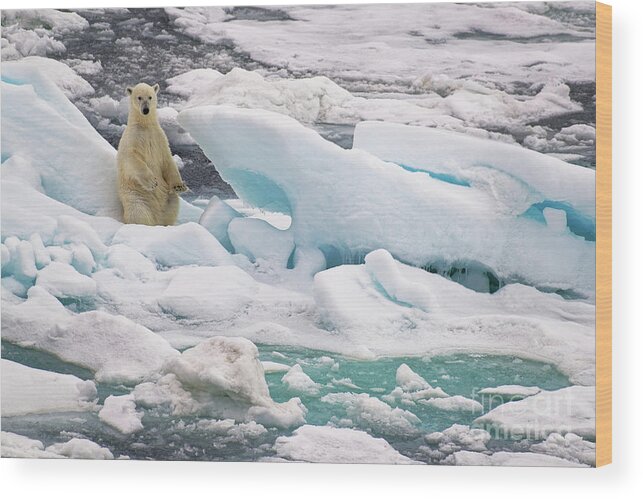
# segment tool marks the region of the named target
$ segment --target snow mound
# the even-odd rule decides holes
[[[222,73],[213,69],[207,68],[202,68],[189,71],[168,79],[166,81],[168,85],[166,91],[184,98],[188,98],[200,91],[209,87],[217,80],[222,77]]]
[[[321,463],[354,464],[414,464],[414,461],[402,455],[397,451],[384,439],[371,437],[368,433],[354,429],[304,425],[293,432],[292,437],[280,436],[275,443],[275,450],[278,456],[288,460]]]
[[[9,360],[1,359],[2,385],[2,417],[8,417],[29,414],[38,414],[58,412],[72,412],[96,410],[97,393],[95,384],[91,381],[84,381],[74,376],[31,368]]]
[[[435,432],[425,435],[424,439],[428,446],[420,449],[426,454],[433,459],[440,461],[446,457],[458,451],[463,450],[478,452],[483,452],[487,451],[487,444],[491,439],[491,435],[485,430],[473,428],[463,425],[455,424],[439,432]]]
[[[582,437],[595,438],[596,431],[595,424],[595,387],[589,386],[572,386],[554,391],[543,391],[537,394],[518,401],[508,402],[497,407],[475,420],[474,424],[492,429],[504,438],[515,437],[535,439],[543,439],[552,433],[558,433],[563,435],[570,432]]]
[[[487,191],[446,182],[422,172],[410,172],[360,150],[345,150],[327,141],[289,117],[261,110],[236,109],[228,106],[205,106],[182,111],[178,118],[241,199],[254,206],[291,215],[292,223],[290,229],[296,246],[316,248],[324,252],[328,266],[357,261],[370,250],[385,248],[402,261],[419,266],[443,262],[464,262],[481,264],[492,269],[500,280],[520,280],[538,286],[556,289],[570,289],[586,295],[594,293],[594,274],[586,271],[595,265],[595,244],[569,234],[561,234],[534,220],[499,210],[496,198]]]
[[[258,357],[258,351],[255,345],[247,339],[237,338],[214,337],[200,343],[196,346],[186,350],[178,357],[168,362],[165,368],[166,375],[154,383],[145,383],[137,386],[133,393],[137,404],[148,406],[168,405],[173,414],[180,415],[194,414],[222,418],[230,418],[240,421],[255,421],[266,426],[287,428],[303,424],[306,411],[297,397],[283,403],[275,403],[270,396],[262,365]]]

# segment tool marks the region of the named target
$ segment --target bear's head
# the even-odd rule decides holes
[[[130,97],[130,113],[134,112],[146,117],[154,117],[157,105],[157,94],[159,90],[159,84],[152,86],[144,83],[140,83],[133,87],[128,87],[127,91]]]

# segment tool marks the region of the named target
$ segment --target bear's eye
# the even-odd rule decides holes
[[[153,98],[150,96],[148,96],[148,100],[151,100]]]
[[[137,97],[139,101],[141,100],[141,96],[139,96]]]

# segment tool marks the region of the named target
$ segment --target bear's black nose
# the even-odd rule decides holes
[[[149,109],[148,108],[144,108],[143,110],[143,114],[146,115],[149,113]]]

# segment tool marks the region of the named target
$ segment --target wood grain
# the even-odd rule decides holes
[[[597,378],[596,395],[596,465],[601,466],[612,462],[612,290],[612,170],[612,10],[611,6],[596,2],[596,98],[597,136],[596,151],[597,155],[596,176],[596,240],[597,244],[596,283],[596,374]]]

